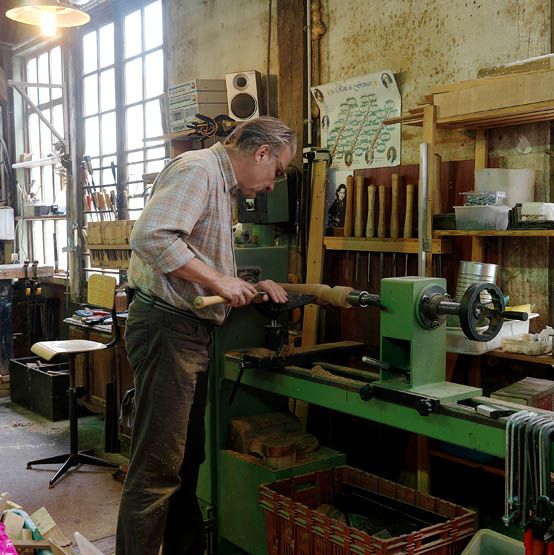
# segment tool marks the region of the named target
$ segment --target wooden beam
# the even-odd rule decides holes
[[[22,264],[0,264],[0,280],[15,279],[26,278],[24,268]],[[54,270],[53,266],[37,266],[37,277],[48,277],[53,276]],[[32,265],[29,265],[28,270],[28,277],[34,277]]]
[[[305,35],[304,31],[306,19],[305,8],[306,3],[302,0],[281,0],[276,3],[277,11],[278,70],[279,76],[277,85],[278,99],[278,117],[286,123],[297,133],[298,141],[298,147],[296,155],[292,163],[298,168],[302,168],[302,147],[304,143],[304,109],[306,102],[304,91],[305,75]]]

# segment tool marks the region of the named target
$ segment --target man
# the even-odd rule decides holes
[[[196,497],[199,464],[204,460],[204,418],[207,390],[207,373],[213,326],[222,324],[230,307],[241,307],[251,302],[259,289],[268,293],[262,299],[281,303],[287,300],[286,292],[270,279],[253,285],[236,277],[232,229],[232,200],[236,192],[253,199],[259,191],[272,191],[276,177],[283,175],[296,150],[296,139],[293,131],[276,118],[262,117],[238,125],[222,146],[218,143],[208,149],[183,153],[165,167],[156,180],[150,199],[134,227],[131,239],[133,252],[129,269],[129,285],[137,291],[130,306],[125,336],[128,358],[135,374],[135,419],[130,451],[130,463],[123,490],[118,522],[116,555],[157,555],[161,542],[166,555],[203,555],[202,518]],[[216,305],[199,310],[193,304],[194,296],[218,294],[228,300],[227,306]]]

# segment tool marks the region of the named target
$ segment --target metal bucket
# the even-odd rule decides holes
[[[500,268],[497,264],[493,264],[469,261],[460,261],[455,299],[460,303],[464,294],[471,285],[478,282],[495,283],[497,279]],[[486,293],[481,293],[481,302],[485,303],[491,300],[490,296]]]

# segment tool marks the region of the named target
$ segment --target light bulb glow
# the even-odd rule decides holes
[[[48,36],[55,36],[57,31],[56,20],[56,15],[54,11],[50,11],[42,10],[40,16],[40,24],[43,35]]]

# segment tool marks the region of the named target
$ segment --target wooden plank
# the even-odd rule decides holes
[[[457,114],[478,112],[497,108],[517,106],[544,101],[552,100],[552,87],[554,83],[554,71],[550,70],[515,74],[494,78],[478,80],[470,86],[434,95],[434,104],[438,106],[442,117],[446,117]]]
[[[317,161],[312,164],[312,190],[311,209],[306,266],[306,283],[321,283],[323,274],[323,256],[324,252],[323,241],[325,226],[325,208],[327,161]],[[317,342],[317,329],[319,310],[318,305],[310,304],[305,307],[302,332],[302,347],[313,345]]]
[[[305,144],[304,137],[304,118],[303,107],[305,103],[304,90],[305,69],[304,56],[305,49],[304,40],[304,30],[306,23],[305,7],[306,3],[302,0],[281,0],[275,4],[277,15],[276,27],[277,31],[277,44],[279,76],[277,83],[278,103],[277,110],[278,116],[292,128],[297,134],[299,147]],[[292,163],[298,168],[302,168],[302,149],[298,148]],[[268,115],[275,112],[268,107]],[[270,84],[266,83],[266,87]]]
[[[435,230],[433,233],[434,237],[453,237],[460,236],[469,237],[473,236],[492,237],[549,237],[554,236],[554,230],[528,230],[522,229],[520,230]]]
[[[418,238],[404,239],[391,239],[385,238],[381,239],[375,238],[348,238],[328,236],[324,238],[323,242],[327,250],[351,251],[368,252],[401,253],[414,254],[418,252]],[[452,252],[452,243],[447,240],[434,239],[432,243],[432,254],[447,254]]]
[[[16,279],[25,278],[25,273],[23,268],[23,264],[2,264],[0,267],[0,280],[9,279]],[[54,275],[54,266],[37,266],[36,271],[37,277],[49,277]],[[33,266],[29,265],[28,270],[28,277],[34,276]]]
[[[432,236],[433,215],[436,208],[436,203],[437,195],[440,199],[440,158],[438,161],[436,156],[437,130],[436,126],[438,111],[435,105],[429,105],[424,108],[423,142],[428,144],[427,202],[424,208],[426,216],[425,234],[427,239],[431,240]],[[424,243],[424,248],[427,253],[425,276],[432,276],[433,272],[432,249],[426,248]],[[418,199],[421,207],[421,195]],[[420,174],[420,183],[422,176],[421,171]]]

